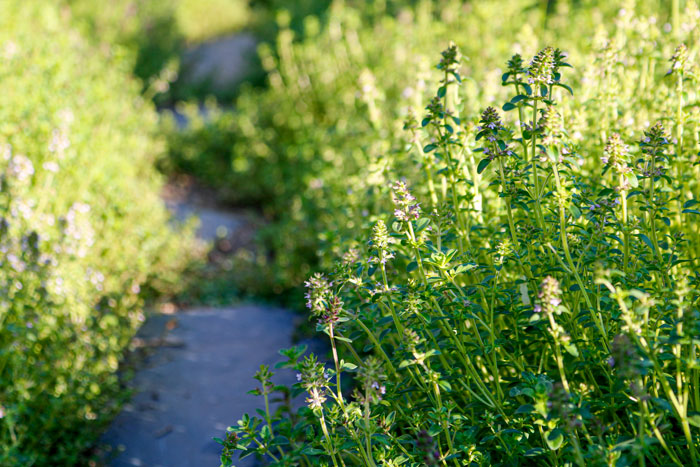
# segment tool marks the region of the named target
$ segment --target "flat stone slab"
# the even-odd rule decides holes
[[[102,440],[122,451],[110,464],[115,467],[196,467],[219,466],[220,446],[211,439],[222,436],[227,426],[234,424],[245,413],[254,413],[256,408],[263,408],[263,399],[246,393],[259,384],[252,377],[262,363],[272,366],[284,358],[277,353],[280,348],[291,346],[294,314],[286,310],[252,305],[220,309],[200,308],[168,315],[156,315],[150,318],[140,335],[143,342],[159,338],[162,344],[144,361],[144,368],[138,370],[131,384],[137,391],[131,401],[117,417]],[[276,384],[292,384],[296,378],[292,370],[280,370],[275,379]],[[251,456],[234,464],[238,467],[256,466],[256,460]]]
[[[250,72],[250,63],[256,54],[257,41],[251,33],[238,33],[216,39],[199,45],[190,49],[183,54],[181,75],[185,82],[193,84],[206,84],[210,90],[217,91],[225,90],[243,82]]]

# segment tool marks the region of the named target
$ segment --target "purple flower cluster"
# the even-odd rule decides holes
[[[559,282],[555,278],[548,276],[542,281],[540,292],[538,296],[540,303],[535,305],[534,310],[537,314],[538,313],[543,311],[548,314],[552,313],[555,314],[559,314],[557,309],[562,302],[561,297],[561,290]]]
[[[409,192],[404,182],[398,181],[392,185],[392,200],[395,206],[394,216],[395,216],[397,220],[404,222],[412,220],[416,220],[420,217],[421,211],[420,204],[416,202],[416,198]]]

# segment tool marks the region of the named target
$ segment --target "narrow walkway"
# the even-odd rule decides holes
[[[290,346],[294,315],[286,310],[255,305],[242,305],[228,308],[196,308],[169,314],[158,314],[149,318],[137,337],[146,345],[155,343],[155,350],[147,357],[131,382],[136,391],[132,400],[115,420],[102,440],[121,453],[109,464],[115,467],[139,466],[154,467],[219,467],[220,446],[211,439],[223,435],[226,427],[236,422],[243,413],[255,413],[255,408],[262,408],[262,398],[246,394],[258,384],[252,377],[262,363],[272,365],[281,359],[278,349]],[[183,201],[169,199],[170,208],[180,217],[193,213],[199,215],[202,224],[198,235],[210,241],[225,228],[230,234],[246,224],[241,215]],[[287,370],[275,378],[276,383],[292,384],[294,374]],[[257,464],[252,456],[234,463],[238,467],[249,467]]]

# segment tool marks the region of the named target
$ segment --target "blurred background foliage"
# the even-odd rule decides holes
[[[170,216],[159,198],[163,177],[154,170],[154,161],[165,149],[154,106],[141,96],[141,84],[131,76],[132,62],[120,54],[91,47],[53,2],[0,1],[0,82],[3,98],[0,107],[0,345],[0,466],[71,465],[81,462],[85,453],[115,411],[122,390],[116,374],[124,349],[144,319],[143,302],[153,296],[176,291],[181,272],[197,254],[190,228],[176,231],[170,224]]]
[[[506,96],[498,78],[504,72],[491,64],[504,64],[514,52],[529,56],[547,44],[555,44],[567,52],[576,66],[583,93],[564,111],[577,120],[581,144],[602,149],[598,118],[642,125],[653,114],[663,111],[649,93],[640,93],[638,80],[652,59],[654,78],[664,74],[663,63],[675,47],[674,36],[665,29],[673,21],[671,4],[650,0],[618,2],[580,1],[539,2],[530,0],[471,2],[445,0],[437,2],[333,2],[321,15],[305,17],[301,26],[292,27],[294,14],[276,11],[277,34],[274,41],[260,44],[259,57],[267,75],[267,87],[244,87],[234,102],[233,111],[211,99],[206,104],[180,103],[175,107],[191,124],[182,130],[173,119],[163,119],[169,143],[168,157],[159,164],[166,173],[188,173],[217,190],[232,204],[257,205],[271,222],[259,232],[257,252],[241,252],[232,268],[239,287],[259,293],[281,293],[298,284],[312,270],[325,266],[342,249],[343,239],[380,209],[378,194],[387,192],[387,172],[404,177],[413,165],[406,161],[421,158],[420,150],[404,151],[407,146],[416,143],[402,127],[409,115],[422,119],[429,93],[440,77],[431,68],[433,54],[454,40],[464,55],[462,73],[465,77],[459,109],[464,121],[474,120],[481,106]],[[640,68],[633,73],[625,73],[628,57]],[[692,29],[695,19],[686,12],[684,27]],[[655,86],[653,93],[668,93],[671,87]],[[620,102],[613,115],[609,110],[611,101]]]

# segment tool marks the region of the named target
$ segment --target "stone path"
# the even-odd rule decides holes
[[[254,408],[262,408],[260,398],[246,394],[257,383],[252,377],[262,363],[272,365],[281,359],[276,350],[290,343],[292,319],[288,311],[251,305],[221,309],[196,309],[170,315],[157,315],[150,319],[146,334],[168,333],[168,340],[145,361],[146,366],[137,373],[132,383],[138,392],[115,420],[103,440],[124,451],[110,464],[115,467],[138,466],[156,467],[219,466],[220,446],[211,439],[215,436],[221,437],[227,426],[234,423],[245,412],[254,413]],[[239,467],[255,465],[254,459],[250,457],[235,463]],[[276,379],[278,383],[291,383],[294,375],[288,374]],[[176,327],[170,332],[164,330],[174,321]]]
[[[251,33],[236,33],[209,41],[187,50],[182,57],[182,79],[192,85],[206,85],[211,92],[227,90],[236,85],[241,83],[249,77],[251,60],[255,55],[258,42]]]
[[[103,441],[113,446],[119,454],[110,462],[113,467],[145,466],[150,467],[219,467],[219,446],[211,439],[215,436],[221,437],[227,426],[235,423],[244,412],[253,413],[256,408],[262,408],[262,398],[245,394],[258,383],[252,377],[262,363],[272,365],[282,359],[277,350],[291,345],[294,314],[278,308],[255,305],[243,305],[227,308],[198,308],[167,314],[157,314],[149,318],[139,333],[140,343],[157,343],[151,356],[146,357],[131,383],[137,392],[103,437]],[[199,236],[210,241],[224,228],[235,237],[237,230],[246,224],[239,214],[205,207],[187,200],[168,199],[168,203],[179,218],[191,213],[199,214],[201,221]],[[277,374],[274,382],[292,384],[294,373],[285,369],[283,374]],[[256,465],[252,456],[234,464],[238,467],[247,467]]]

